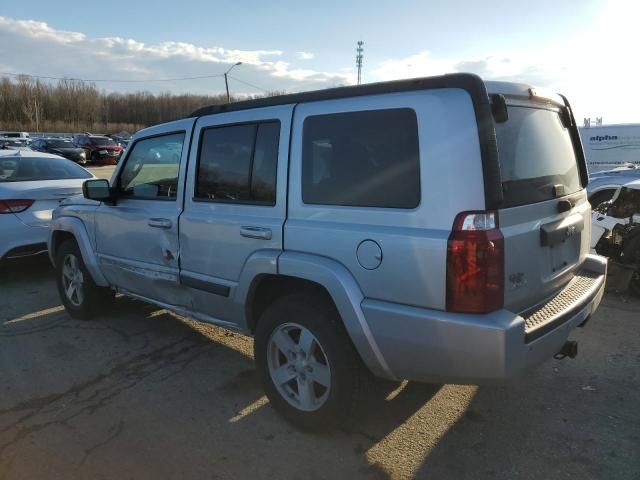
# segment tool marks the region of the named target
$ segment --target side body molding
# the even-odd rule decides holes
[[[389,368],[377,344],[364,315],[361,307],[364,297],[356,281],[346,268],[341,264],[325,257],[294,252],[285,251],[278,257],[278,273],[284,275],[300,278],[315,282],[326,288],[336,305],[349,335],[365,364],[375,375],[392,380],[398,380]]]
[[[48,244],[49,255],[52,262],[55,265],[54,237],[55,233],[61,231],[70,233],[74,236],[79,248],[84,262],[96,285],[105,287],[109,285],[100,268],[96,254],[84,224],[81,220],[75,217],[67,216],[62,216],[52,221],[50,225]]]

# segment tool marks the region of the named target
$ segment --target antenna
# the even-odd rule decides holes
[[[362,82],[362,74],[363,52],[363,48],[364,42],[360,39],[357,43],[357,47],[356,51],[357,53],[356,57],[357,75],[357,83],[359,86]]]

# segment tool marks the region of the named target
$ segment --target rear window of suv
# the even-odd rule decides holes
[[[302,194],[304,203],[310,204],[411,209],[417,207],[420,201],[420,169],[417,118],[413,109],[399,108],[309,116],[304,120],[302,171]]]
[[[570,132],[563,124],[558,110],[517,106],[508,106],[508,121],[495,124],[498,147],[504,202],[505,206],[510,207],[540,202],[555,198],[556,194],[555,186],[561,185],[565,195],[575,193],[582,188],[579,170]]]

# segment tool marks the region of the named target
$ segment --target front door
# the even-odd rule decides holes
[[[244,310],[240,299],[236,297],[236,288],[250,280],[253,270],[277,272],[277,256],[283,249],[282,234],[286,211],[287,160],[292,106],[281,106],[205,116],[197,120],[193,137],[199,141],[192,144],[184,211],[180,218],[181,270],[181,282],[190,288],[194,311],[241,326]]]
[[[101,204],[97,211],[96,222],[96,247],[102,271],[111,284],[129,292],[169,305],[190,307],[189,297],[179,283],[179,266],[180,246],[178,240],[178,223],[183,204],[183,190],[188,154],[187,147],[192,121],[186,120],[149,129],[147,136],[136,138],[113,178],[116,197],[116,205]]]

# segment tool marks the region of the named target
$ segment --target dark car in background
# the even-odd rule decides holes
[[[32,141],[31,148],[37,151],[54,154],[61,156],[82,165],[86,164],[87,160],[87,155],[84,149],[75,146],[72,140],[68,138],[38,138]]]
[[[107,136],[87,134],[78,134],[73,136],[73,141],[76,146],[83,149],[86,153],[87,160],[98,164],[107,165],[116,165],[124,149],[113,140]]]

